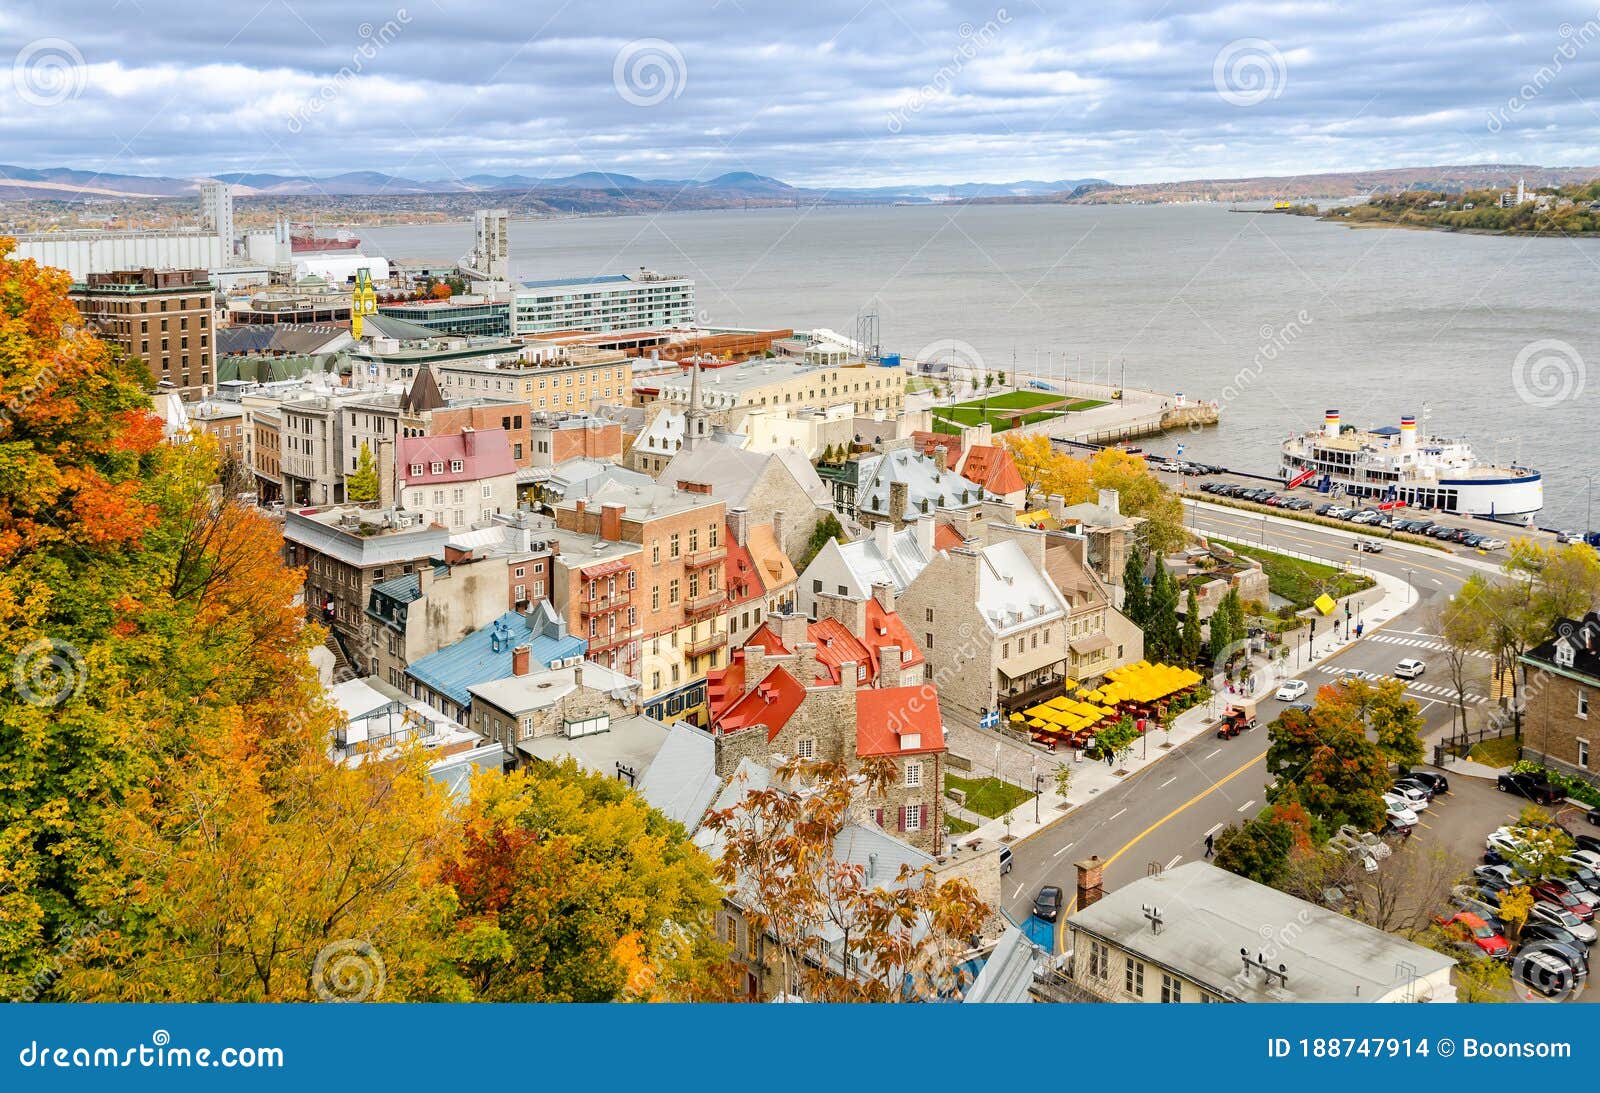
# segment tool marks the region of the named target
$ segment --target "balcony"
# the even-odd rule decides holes
[[[685,644],[684,649],[685,655],[692,658],[700,656],[726,645],[728,641],[728,635],[726,631],[711,634]]]
[[[607,612],[628,605],[631,601],[631,590],[621,589],[616,592],[608,595],[597,596],[591,599],[580,599],[579,604],[580,614],[587,616]]]
[[[588,638],[588,655],[592,657],[596,654],[636,642],[641,638],[642,630],[637,628],[628,630],[620,629],[613,633],[601,633],[594,637]]]
[[[684,601],[683,609],[686,620],[697,620],[720,612],[725,606],[727,602],[725,590],[715,590]]]
[[[727,551],[725,547],[718,546],[705,550],[693,552],[686,554],[683,562],[685,569],[699,569],[725,560]]]

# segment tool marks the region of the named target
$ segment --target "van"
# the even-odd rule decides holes
[[[1012,862],[1013,852],[1009,847],[1004,847],[1000,850],[999,857],[999,871],[1002,876],[1011,873],[1013,861]]]

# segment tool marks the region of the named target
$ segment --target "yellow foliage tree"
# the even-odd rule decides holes
[[[1093,499],[1094,494],[1090,481],[1089,464],[1055,448],[1048,437],[1042,434],[1024,435],[1007,432],[1004,439],[1015,464],[1027,487],[1027,503],[1029,507],[1051,495],[1060,495],[1068,505],[1077,504]]]

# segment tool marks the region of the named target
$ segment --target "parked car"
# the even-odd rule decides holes
[[[1047,922],[1055,922],[1063,906],[1063,893],[1060,887],[1053,885],[1047,885],[1041,889],[1033,904],[1033,915]]]
[[[1330,502],[1319,505],[1315,509],[1315,514],[1324,516],[1332,514],[1333,510],[1339,507]]]
[[[1402,786],[1419,790],[1426,794],[1431,803],[1437,793],[1436,789],[1429,783],[1410,777],[1397,779],[1396,786]]]
[[[1452,916],[1435,918],[1435,922],[1443,929],[1447,936],[1452,936],[1468,943],[1485,954],[1498,959],[1509,958],[1509,946],[1504,937],[1481,917],[1470,912],[1461,912]]]
[[[1430,786],[1435,794],[1448,794],[1450,790],[1448,778],[1444,774],[1427,771],[1412,770],[1406,773],[1406,779],[1418,782]]]
[[[1561,800],[1564,795],[1559,789],[1540,776],[1529,772],[1513,772],[1499,775],[1496,784],[1500,791],[1514,794],[1545,805],[1549,805]]]
[[[1499,855],[1501,859],[1509,860],[1524,852],[1526,844],[1521,840],[1502,829],[1491,833],[1486,839],[1486,849]]]
[[[1583,881],[1575,877],[1547,878],[1545,883],[1565,891],[1582,903],[1587,905],[1592,909],[1600,908],[1600,890],[1590,888]]]
[[[1561,926],[1541,921],[1528,921],[1522,928],[1519,934],[1519,941],[1525,944],[1541,941],[1569,947],[1586,970],[1588,966],[1589,956],[1588,948],[1572,932]]]
[[[1586,868],[1593,872],[1600,873],[1600,854],[1593,851],[1580,849],[1567,856],[1564,860],[1569,864]]]
[[[1584,922],[1592,922],[1594,915],[1592,906],[1573,894],[1564,887],[1547,881],[1530,886],[1536,901],[1562,907]]]
[[[1375,858],[1381,861],[1390,857],[1392,853],[1392,847],[1387,842],[1374,832],[1361,830],[1352,825],[1347,824],[1340,827],[1339,834],[1343,835],[1361,842],[1372,854]]]
[[[1482,887],[1486,887],[1496,891],[1502,891],[1511,887],[1516,883],[1508,866],[1504,865],[1482,865],[1473,869],[1472,874],[1473,879]]]
[[[1469,532],[1461,538],[1461,544],[1474,548],[1480,547],[1484,537],[1476,533]]]
[[[1547,902],[1535,902],[1529,914],[1529,919],[1555,924],[1567,930],[1586,946],[1593,946],[1597,937],[1594,927],[1584,922],[1574,913],[1560,906]]]
[[[1478,545],[1479,549],[1490,550],[1495,550],[1504,548],[1507,544],[1505,540],[1493,537],[1482,537]]]
[[[998,856],[999,871],[1001,875],[1007,875],[1012,871],[1013,863],[1013,856],[1011,848],[1007,847],[1002,847]]]
[[[1427,810],[1430,806],[1430,795],[1424,790],[1419,787],[1407,786],[1402,783],[1395,783],[1390,789],[1385,798],[1395,797],[1407,802],[1412,811],[1419,812]]]
[[[1275,696],[1278,701],[1291,702],[1300,698],[1308,692],[1309,686],[1305,680],[1299,679],[1289,679],[1282,684],[1277,691]]]
[[[1584,541],[1582,534],[1576,531],[1567,530],[1556,533],[1556,543],[1567,544],[1579,543]]]
[[[1600,874],[1585,867],[1573,865],[1571,879],[1600,900]],[[1592,905],[1595,901],[1590,901]]]
[[[1586,970],[1574,966],[1571,962],[1544,948],[1532,948],[1525,946],[1518,954],[1514,967],[1518,977],[1524,985],[1548,997],[1554,997],[1575,992],[1586,977]]]
[[[1600,839],[1592,835],[1581,833],[1569,833],[1578,849],[1600,854]]]
[[[1407,808],[1390,805],[1386,805],[1386,827],[1397,832],[1403,832],[1416,826],[1418,819],[1416,813]]]
[[[1422,660],[1415,658],[1405,658],[1397,663],[1394,670],[1394,675],[1403,679],[1415,679],[1423,675],[1426,669],[1426,665]]]

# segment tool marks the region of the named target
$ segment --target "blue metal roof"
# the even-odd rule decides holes
[[[629,277],[625,275],[604,275],[600,276],[563,278],[537,281],[522,281],[522,288],[535,288],[558,287],[574,285],[603,284],[611,284],[630,281]]]
[[[371,592],[408,604],[421,598],[419,575],[413,572],[405,574],[374,584]]]
[[[518,612],[507,612],[488,625],[452,644],[414,662],[407,669],[407,674],[463,707],[471,704],[470,686],[512,676],[512,650],[521,645],[531,646],[531,662],[542,670],[559,661],[582,656],[587,648],[587,640],[564,633],[551,633],[549,626],[540,626]]]

